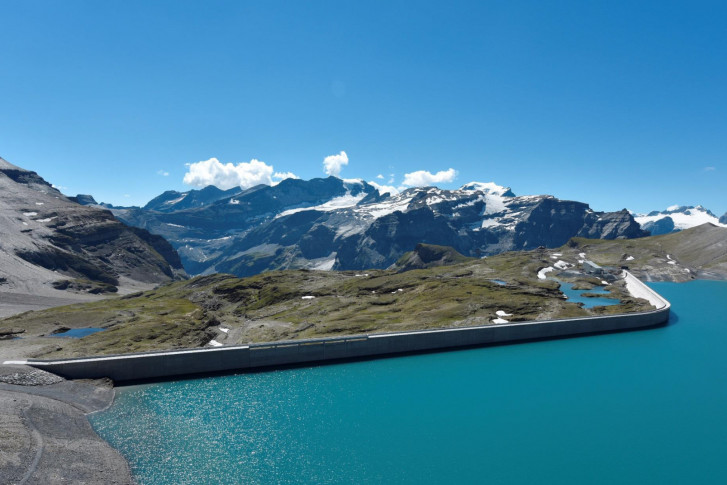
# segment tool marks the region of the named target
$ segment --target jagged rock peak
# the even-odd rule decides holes
[[[82,205],[98,205],[98,203],[92,195],[84,194],[78,194],[74,197],[69,197],[69,199]]]

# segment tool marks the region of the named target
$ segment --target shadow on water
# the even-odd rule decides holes
[[[678,323],[680,319],[677,313],[672,309],[671,309],[669,314],[669,318],[668,322],[663,325],[666,326],[670,326],[674,325]]]

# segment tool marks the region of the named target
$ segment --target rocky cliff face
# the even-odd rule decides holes
[[[466,256],[480,257],[510,250],[531,249],[541,246],[558,247],[576,235],[606,239],[640,237],[646,235],[627,211],[597,214],[582,202],[565,201],[549,196],[517,196],[508,188],[489,183],[470,183],[457,190],[443,190],[433,187],[409,189],[396,195],[381,194],[372,186],[360,180],[344,180],[330,177],[306,181],[288,179],[275,186],[259,186],[243,191],[201,190],[183,194],[166,193],[145,208],[113,209],[114,214],[121,220],[163,236],[177,248],[187,271],[193,274],[224,272],[245,276],[272,269],[301,268],[346,270],[389,267],[406,252],[412,250],[420,243],[450,246]],[[172,205],[177,207],[188,197],[203,205],[177,210],[168,210]],[[209,198],[200,197],[202,192],[213,195]]]
[[[170,244],[160,236],[119,222],[109,211],[92,206],[83,206],[64,196],[34,172],[25,170],[0,159],[0,225],[2,232],[0,239],[0,278],[3,282],[1,291],[21,291],[41,295],[45,289],[74,289],[95,292],[115,291],[120,287],[161,283],[186,276],[179,256]]]
[[[727,213],[724,214],[724,215],[720,217],[719,222],[722,224],[726,224],[727,226]]]

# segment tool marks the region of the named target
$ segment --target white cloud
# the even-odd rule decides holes
[[[275,179],[282,180],[289,179],[299,179],[300,177],[291,172],[276,172],[272,177]]]
[[[716,169],[716,167],[712,166],[708,166],[704,168],[704,171],[715,171]]]
[[[273,174],[273,179],[277,179],[272,183],[272,185],[276,185],[280,183],[282,181],[286,179],[299,179],[300,177],[291,172],[277,172]]]
[[[325,174],[330,175],[338,177],[343,167],[348,164],[349,160],[347,155],[345,151],[341,151],[338,155],[332,155],[325,157],[323,162]]]
[[[226,190],[238,186],[244,189],[261,184],[272,185],[273,166],[252,158],[251,162],[242,162],[235,165],[231,163],[223,164],[215,157],[208,160],[189,164],[188,170],[183,179],[184,183],[197,187],[205,187],[209,185],[214,185],[221,189]]]
[[[450,168],[445,171],[440,171],[434,174],[428,171],[422,170],[417,171],[405,174],[403,185],[407,186],[418,187],[434,185],[438,183],[445,183],[452,182],[457,175],[457,170]]]
[[[367,183],[378,189],[379,193],[383,195],[384,194],[388,192],[392,195],[396,195],[400,192],[399,188],[394,187],[389,185],[381,185],[375,182],[371,181]]]
[[[161,169],[157,171],[157,174],[161,176],[165,176],[165,177],[170,175],[170,173],[168,171],[162,170]]]
[[[378,179],[384,179],[384,176],[381,174],[379,174],[375,177]]]

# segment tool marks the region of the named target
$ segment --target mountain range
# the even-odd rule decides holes
[[[559,247],[574,237],[609,240],[635,238],[678,231],[707,222],[727,226],[727,214],[720,219],[703,207],[671,207],[664,211],[636,215],[625,209],[617,212],[596,212],[583,202],[562,200],[549,195],[516,195],[510,188],[491,183],[471,182],[451,191],[433,187],[411,188],[398,193],[383,193],[377,187],[362,180],[331,177],[308,180],[286,179],[273,186],[261,185],[244,190],[237,188],[222,190],[212,186],[186,192],[166,191],[142,207],[121,207],[98,203],[91,195],[64,196],[34,172],[27,171],[0,159],[0,181],[4,234],[0,244],[0,257],[4,261],[0,282],[8,289],[12,280],[34,281],[27,288],[41,285],[97,292],[112,291],[123,285],[160,283],[193,274],[229,273],[243,277],[274,269],[358,270],[390,267],[403,255],[421,243],[448,246],[467,257],[485,257],[508,251]]]
[[[411,188],[397,194],[383,193],[364,181],[329,177],[309,180],[287,179],[273,186],[261,185],[246,190],[232,189],[225,191],[212,187],[182,193],[167,191],[141,208],[109,208],[120,221],[164,237],[176,248],[189,274],[231,273],[240,276],[252,275],[266,270],[296,268],[348,270],[389,267],[419,243],[451,246],[465,256],[482,257],[508,251],[560,246],[575,236],[606,239],[643,237],[648,235],[626,209],[616,212],[595,212],[585,203],[558,199],[550,195],[516,196],[509,188],[490,183],[472,182],[452,191],[433,187]],[[75,199],[82,203],[90,202],[88,196],[79,196]]]

